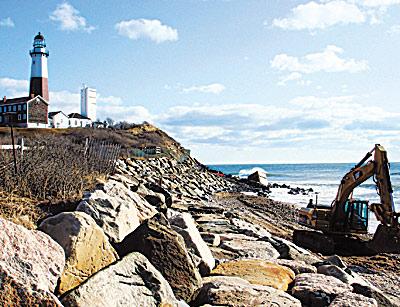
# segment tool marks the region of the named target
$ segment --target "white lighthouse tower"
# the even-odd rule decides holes
[[[32,59],[31,70],[30,89],[29,94],[35,96],[39,95],[44,98],[47,102],[49,101],[48,78],[48,74],[47,59],[50,53],[46,49],[46,45],[45,40],[43,35],[40,32],[35,36],[33,44],[33,49],[29,52]]]

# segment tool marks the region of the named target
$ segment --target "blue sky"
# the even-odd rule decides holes
[[[26,94],[30,65],[29,51],[36,31],[44,32],[50,52],[49,66],[50,110],[79,111],[79,89],[82,83],[95,87],[99,93],[98,114],[101,119],[107,117],[139,123],[146,120],[164,129],[192,151],[194,156],[207,163],[345,162],[357,160],[377,142],[388,148],[390,160],[400,161],[400,110],[399,106],[400,30],[400,0],[320,0],[310,1],[254,0],[96,1],[4,1],[0,1],[0,36],[3,46],[0,50],[0,94],[10,97]]]

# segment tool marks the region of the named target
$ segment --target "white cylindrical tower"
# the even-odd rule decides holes
[[[47,101],[49,101],[48,78],[48,74],[47,59],[50,53],[46,49],[46,45],[45,40],[43,35],[39,32],[34,38],[33,49],[29,52],[32,59],[31,69],[30,90],[30,94],[35,96],[39,95],[43,97]]]
[[[87,87],[83,83],[83,86],[81,90],[81,115],[82,115],[89,118],[93,121],[96,121],[96,102],[97,96],[96,89]]]

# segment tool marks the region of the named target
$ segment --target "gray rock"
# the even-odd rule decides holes
[[[335,265],[322,265],[318,267],[317,271],[318,273],[326,275],[335,277],[343,282],[347,284],[352,284],[353,282],[353,277],[345,272],[344,270],[339,267]]]
[[[317,306],[328,306],[338,294],[346,292],[351,292],[353,288],[349,285],[344,283],[338,279],[334,277],[321,274],[311,273],[304,273],[296,276],[292,290],[292,295],[300,300],[304,305]]]
[[[157,213],[156,209],[147,204],[136,194],[120,183],[115,181],[109,180],[104,186],[102,190],[96,190],[92,193],[88,193],[78,206],[76,210],[82,211],[90,215],[103,230],[105,234],[109,237],[111,242],[120,242],[130,233],[139,226],[140,222],[152,216]]]
[[[233,225],[240,229],[242,233],[249,236],[260,237],[271,237],[271,235],[268,231],[263,228],[259,226],[237,218],[233,218],[230,220]]]
[[[203,279],[203,286],[200,290],[193,304],[195,306],[200,306],[206,304],[221,306],[263,306],[267,307],[274,306],[301,307],[301,302],[294,298],[283,291],[275,289],[271,287],[252,284],[242,278],[227,276],[211,276]]]
[[[317,262],[321,261],[321,259],[313,255],[308,251],[304,249],[285,239],[274,236],[270,237],[265,237],[261,239],[271,243],[274,247],[280,254],[280,258],[287,259],[303,261],[308,264],[313,264]]]
[[[357,283],[352,283],[353,292],[376,300],[378,304],[378,306],[387,307],[398,307],[398,304],[394,303],[390,298],[381,291],[375,287],[373,286],[362,285]]]
[[[284,259],[279,259],[278,258],[277,263],[283,266],[285,266],[293,270],[293,272],[297,275],[303,273],[317,273],[317,268],[314,266],[307,264],[303,261],[292,260]]]
[[[83,212],[75,211],[77,212],[64,212],[52,217],[47,218],[40,224],[39,228],[52,237],[55,241],[61,245],[65,252],[66,260],[64,270],[60,278],[58,289],[61,294],[77,286],[89,277],[101,269],[117,260],[118,256],[116,252],[109,242],[103,231],[95,222],[91,217]]]
[[[375,299],[366,297],[362,295],[353,293],[351,292],[347,292],[337,295],[337,296],[329,306],[332,307],[351,307],[355,306],[360,307],[378,307],[377,301]]]
[[[346,265],[340,257],[336,255],[333,255],[328,257],[324,260],[326,261],[333,265],[335,265],[340,268],[345,269],[347,267]]]
[[[0,306],[22,306],[35,305],[58,306],[59,302],[51,293],[55,288],[59,277],[64,267],[65,261],[65,256],[62,247],[46,234],[40,231],[32,231],[4,219],[0,218],[0,295]]]
[[[119,261],[111,265],[94,275],[84,283],[70,292],[61,299],[64,306],[89,306],[98,307],[129,306],[153,306],[157,307],[161,305],[178,306],[178,302],[174,295],[172,290],[168,283],[161,274],[144,256],[139,253],[131,253]]]
[[[267,186],[268,184],[267,175],[265,172],[261,171],[257,171],[249,175],[247,179],[250,181],[256,182],[262,184],[262,185]]]
[[[215,267],[215,260],[211,253],[210,249],[207,245],[203,240],[199,232],[193,219],[189,213],[184,213],[174,212],[172,216],[169,219],[169,221],[175,231],[177,231],[183,238],[188,249],[201,258],[202,262],[200,268],[200,273],[203,275],[209,274],[211,270]]]
[[[261,241],[232,239],[234,240],[224,241],[222,242],[219,247],[235,253],[240,257],[245,258],[251,258],[269,260],[273,259],[277,259],[280,255],[278,251],[268,242]]]
[[[134,232],[130,234],[120,243],[115,245],[118,252],[121,257],[136,250],[146,256],[150,261],[162,274],[171,286],[177,298],[190,301],[195,292],[201,285],[201,277],[190,256],[186,248],[184,239],[172,229],[164,215],[158,213],[150,219],[141,224]]]

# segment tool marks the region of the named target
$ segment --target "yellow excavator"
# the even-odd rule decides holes
[[[338,246],[343,247],[344,242],[350,242],[346,248],[351,251],[358,252],[362,249],[366,253],[400,253],[400,238],[399,213],[396,214],[392,195],[393,191],[389,171],[389,164],[386,151],[380,144],[376,144],[370,152],[344,176],[340,183],[336,197],[330,206],[323,206],[310,202],[308,206],[299,210],[299,224],[312,228],[314,231],[302,230],[295,230],[293,234],[293,240],[296,244],[324,254],[331,254],[336,252]],[[380,197],[380,203],[369,204],[368,200],[358,200],[353,198],[353,190],[372,176],[375,183],[377,192]],[[368,219],[370,210],[374,213],[380,223],[372,239],[368,241],[358,240],[348,240],[356,235],[367,234],[368,230]],[[362,242],[361,246],[353,243]]]

